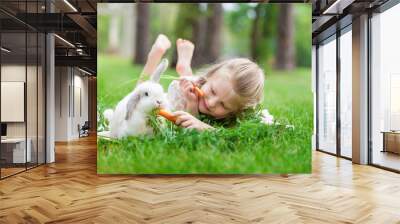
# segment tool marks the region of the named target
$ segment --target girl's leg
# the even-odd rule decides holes
[[[171,48],[171,44],[169,40],[165,35],[161,34],[159,34],[148,55],[146,63],[144,67],[141,75],[139,79],[139,82],[146,80],[150,74],[151,75],[154,72],[157,66],[160,62],[167,49]]]
[[[177,47],[178,59],[177,63],[176,68],[177,73],[181,76],[189,76],[193,75],[191,67],[191,62],[193,54],[194,49],[195,47],[193,43],[187,40],[179,39],[178,39],[176,43]]]

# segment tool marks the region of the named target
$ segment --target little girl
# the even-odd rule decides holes
[[[186,40],[178,39],[176,45],[177,45],[178,59],[176,69],[181,78],[177,81],[173,81],[171,85],[178,83],[186,103],[181,109],[172,113],[178,118],[175,123],[180,126],[186,128],[193,128],[199,130],[213,129],[213,127],[201,121],[196,117],[201,113],[220,119],[234,116],[246,109],[254,107],[260,103],[263,97],[264,87],[264,73],[258,65],[248,59],[242,58],[231,59],[223,61],[210,67],[197,76],[193,76],[190,64],[193,54],[194,46],[190,41]],[[171,44],[167,37],[161,34],[159,35],[150,52],[142,74],[151,74],[159,63],[166,50],[170,48]],[[199,97],[194,90],[194,85],[198,86],[204,93],[204,97]]]

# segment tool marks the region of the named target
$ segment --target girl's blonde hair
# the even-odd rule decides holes
[[[218,70],[222,69],[226,69],[229,74],[230,78],[232,82],[235,93],[239,95],[242,99],[242,105],[240,105],[240,109],[242,110],[254,107],[258,105],[262,101],[263,97],[264,89],[264,82],[265,76],[263,71],[257,64],[246,58],[237,58],[233,59],[229,59],[213,65],[199,74],[199,84],[202,85],[206,82],[208,78],[214,75]]]

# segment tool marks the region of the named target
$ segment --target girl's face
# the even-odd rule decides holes
[[[219,69],[213,74],[201,88],[204,93],[204,97],[200,98],[199,103],[199,112],[210,115],[218,119],[227,117],[230,114],[234,113],[239,109],[240,101],[240,97],[234,92],[233,88],[232,83],[226,71],[224,73],[224,69]]]

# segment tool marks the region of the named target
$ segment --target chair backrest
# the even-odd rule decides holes
[[[82,129],[89,129],[90,127],[90,125],[89,121],[85,121],[84,126],[83,124]]]

